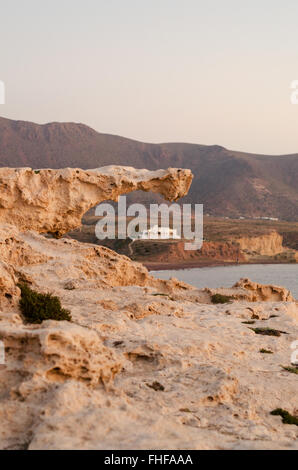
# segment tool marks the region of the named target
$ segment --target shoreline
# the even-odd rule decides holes
[[[298,263],[293,263],[283,262],[271,260],[263,260],[265,261],[253,262],[237,262],[239,263],[233,261],[229,262],[225,261],[226,262],[209,262],[195,263],[197,262],[191,263],[187,262],[177,263],[179,262],[173,263],[164,263],[152,262],[144,263],[146,262],[141,262],[148,270],[150,272],[155,271],[178,270],[192,269],[196,268],[217,267],[239,266],[246,265],[253,265],[276,264],[283,265],[287,264],[290,265],[294,265]]]

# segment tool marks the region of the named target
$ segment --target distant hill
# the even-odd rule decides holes
[[[80,167],[84,169],[98,167],[111,164],[127,165],[142,168],[154,169],[172,167],[191,168],[195,177],[188,196],[184,198],[184,202],[203,203],[205,212],[217,216],[269,216],[289,220],[298,220],[298,154],[277,156],[258,155],[232,151],[217,145],[210,146],[182,143],[148,144],[113,135],[99,133],[83,124],[65,123],[51,123],[42,125],[21,121],[16,121],[0,118],[0,166],[8,166],[12,167],[25,166],[40,168]],[[130,199],[147,201],[153,200],[155,196],[142,194],[130,195]]]

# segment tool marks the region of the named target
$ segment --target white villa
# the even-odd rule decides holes
[[[138,235],[138,239],[143,239],[141,240],[150,239],[180,239],[176,229],[172,229],[168,227],[158,227],[158,225],[156,225],[151,228],[147,230],[145,230],[141,233]]]

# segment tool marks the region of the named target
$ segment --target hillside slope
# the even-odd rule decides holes
[[[183,201],[205,204],[205,212],[214,215],[241,216],[270,216],[290,220],[298,220],[298,154],[278,156],[255,155],[228,150],[220,146],[210,146],[182,143],[148,144],[117,136],[99,133],[82,124],[66,123],[54,123],[39,125],[30,122],[16,121],[0,118],[0,165],[13,167],[18,166],[29,166],[35,168],[46,168],[79,167],[84,169],[116,164],[152,169],[174,167],[190,168],[194,174],[194,181],[187,197]],[[137,193],[132,196],[134,200],[145,201],[156,199],[150,195]]]

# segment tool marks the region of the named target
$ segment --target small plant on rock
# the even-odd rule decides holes
[[[298,376],[298,365],[296,366],[282,366],[283,369],[291,373],[297,374]]]
[[[217,304],[221,304],[231,302],[229,301],[233,300],[233,297],[220,294],[215,294],[211,296],[211,299],[212,303]]]
[[[270,412],[271,415],[281,416],[282,418],[282,422],[285,424],[290,424],[298,426],[298,417],[292,415],[286,410],[279,408],[278,408]]]
[[[282,335],[280,334],[288,334],[288,333],[283,331],[270,328],[263,328],[259,327],[261,328],[249,328],[252,330],[257,334],[270,336],[274,336],[278,337]]]
[[[62,308],[61,303],[59,298],[49,293],[43,294],[33,290],[26,284],[22,283],[17,286],[21,289],[21,296],[19,304],[22,313],[25,319],[29,323],[39,324],[46,320],[67,321],[71,321],[71,315],[69,310]]]

